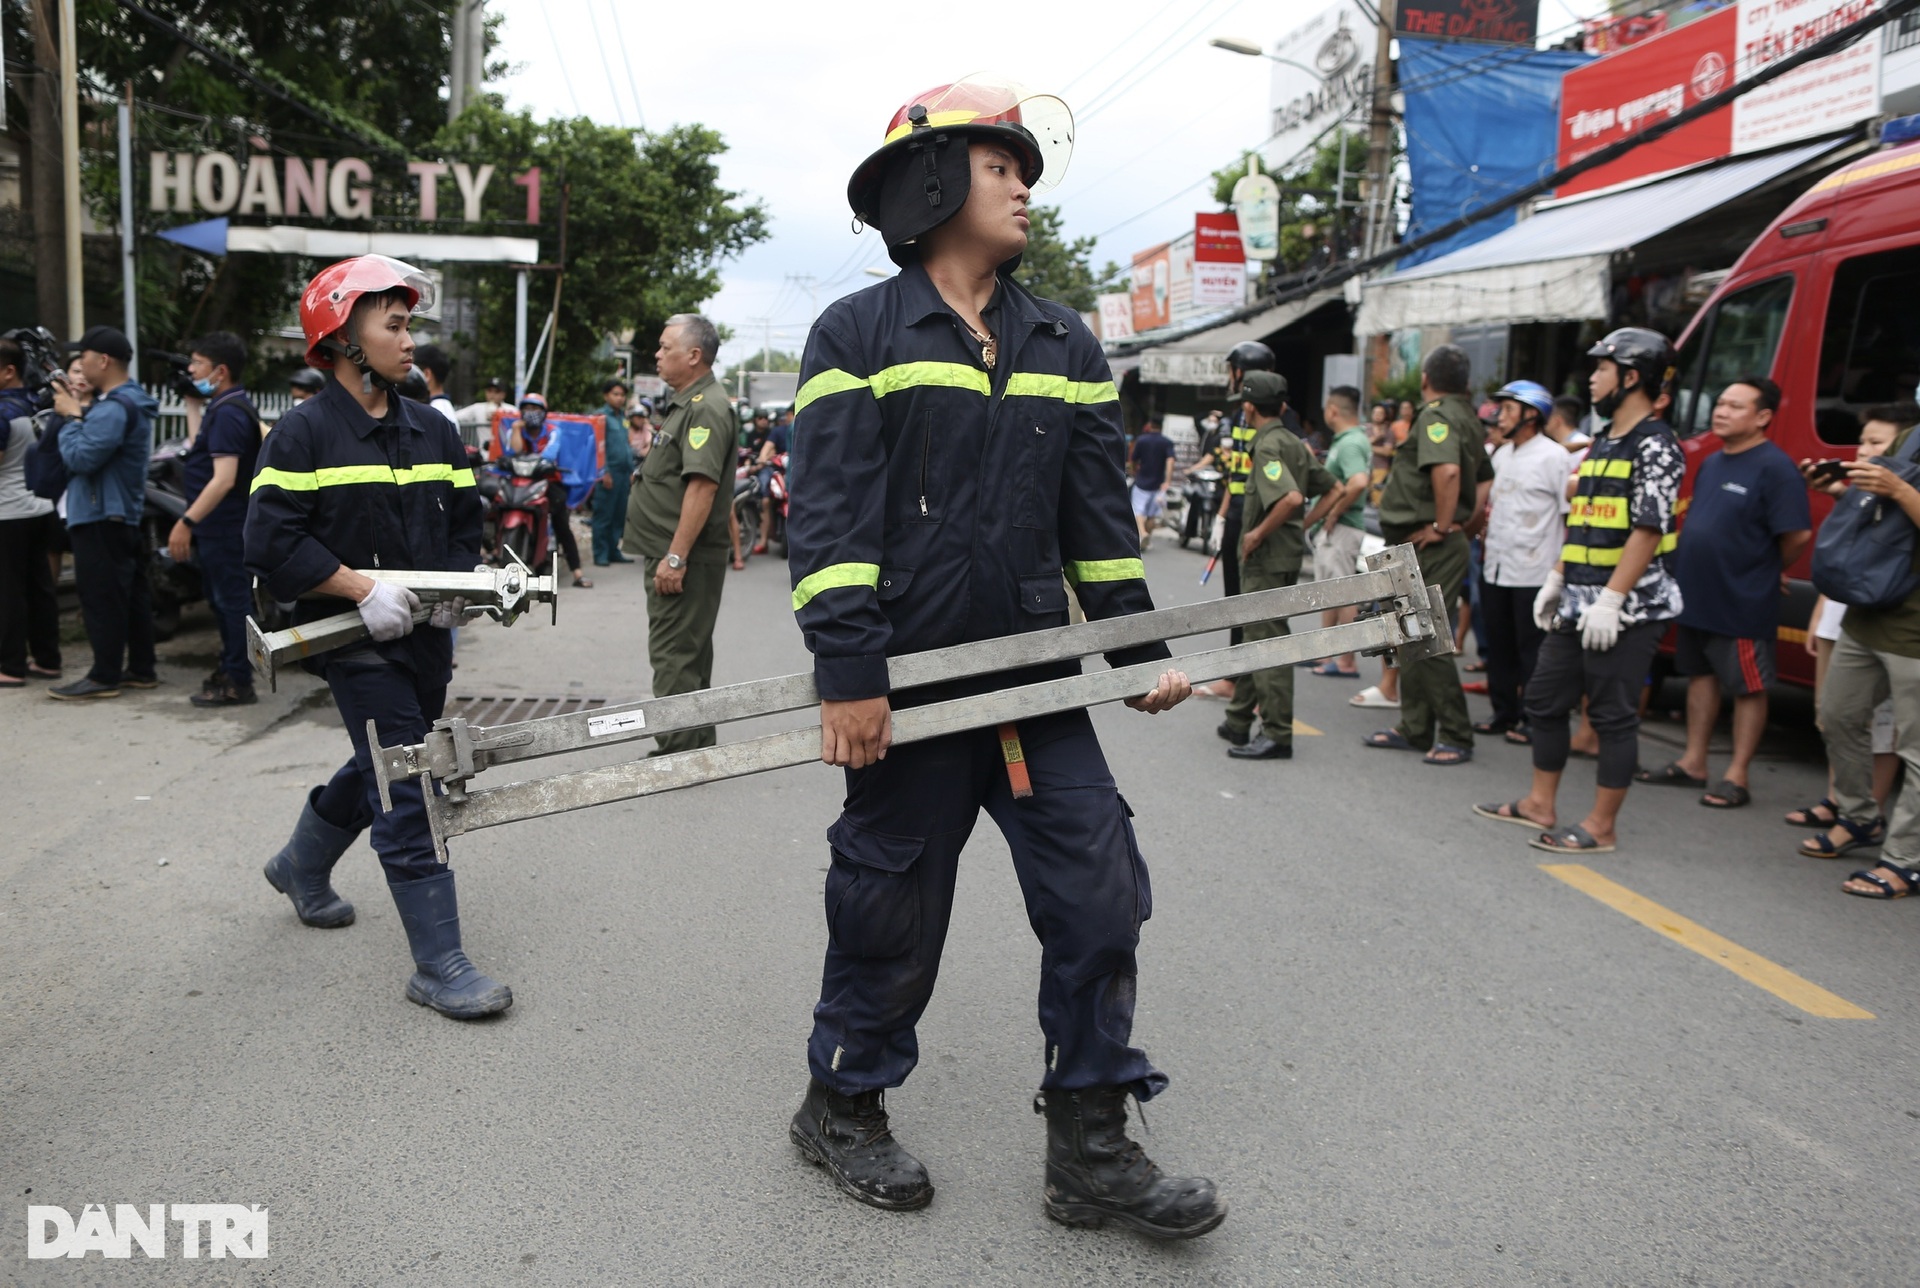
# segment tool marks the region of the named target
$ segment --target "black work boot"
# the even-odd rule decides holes
[[[1045,1091],[1035,1098],[1035,1111],[1047,1117],[1048,1139],[1045,1179],[1045,1210],[1049,1217],[1066,1225],[1097,1227],[1110,1217],[1156,1238],[1193,1238],[1210,1232],[1223,1221],[1227,1210],[1209,1179],[1166,1176],[1126,1134],[1125,1088],[1108,1087],[1071,1091]]]
[[[474,1019],[504,1011],[513,1004],[510,988],[480,973],[462,950],[454,873],[449,869],[427,878],[402,882],[388,882],[418,967],[406,987],[406,998],[455,1019]]]
[[[827,1171],[839,1188],[862,1203],[888,1210],[909,1210],[927,1206],[933,1195],[933,1187],[924,1166],[892,1137],[884,1104],[884,1091],[876,1090],[849,1097],[836,1093],[813,1078],[805,1098],[790,1126],[790,1138],[807,1158]]]
[[[323,820],[313,808],[321,789],[316,787],[310,794],[287,844],[265,864],[264,875],[273,888],[289,897],[302,923],[328,929],[349,926],[355,919],[354,907],[331,888],[329,877],[334,865],[358,837],[358,832],[337,828]]]

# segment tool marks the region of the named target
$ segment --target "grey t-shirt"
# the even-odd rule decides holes
[[[52,501],[35,496],[26,486],[24,468],[27,455],[37,441],[31,420],[21,416],[0,428],[0,483],[0,521],[34,518],[52,513],[55,507]]]

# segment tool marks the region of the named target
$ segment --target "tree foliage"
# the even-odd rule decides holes
[[[442,131],[436,143],[444,154],[494,164],[502,174],[542,168],[543,218],[538,230],[543,262],[560,263],[560,210],[566,204],[565,269],[549,399],[559,405],[590,404],[613,364],[604,336],[631,333],[642,365],[649,365],[655,339],[667,316],[692,311],[719,291],[718,264],[767,236],[767,213],[758,203],[743,205],[718,183],[718,158],[726,148],[716,131],[685,125],[657,135],[597,124],[583,117],[536,122],[529,113],[509,113],[492,101],[475,104]],[[478,303],[477,326],[455,339],[472,349],[483,365],[511,370],[513,273],[482,269],[460,274]],[[537,334],[552,306],[553,276],[541,275],[530,306],[529,330]],[[499,183],[501,206],[524,203],[521,189]],[[528,380],[539,385],[546,366],[544,359]]]
[[[1035,295],[1083,312],[1094,310],[1098,294],[1127,289],[1126,270],[1110,261],[1096,275],[1090,259],[1096,241],[1090,237],[1067,240],[1062,233],[1060,210],[1052,207],[1029,207],[1029,242],[1016,278]]]
[[[719,187],[716,161],[726,147],[716,132],[691,124],[658,134],[600,126],[587,119],[537,121],[484,94],[453,124],[445,120],[451,14],[463,0],[279,0],[267,6],[188,0],[141,0],[171,32],[111,0],[78,0],[81,77],[95,97],[83,119],[83,184],[96,224],[117,231],[119,196],[111,100],[130,82],[136,99],[134,140],[141,338],[144,348],[173,347],[212,328],[232,329],[249,342],[255,381],[287,371],[299,288],[322,263],[293,257],[243,254],[214,259],[153,239],[152,233],[207,216],[147,211],[147,152],[221,150],[244,161],[263,146],[276,157],[365,157],[376,173],[373,229],[537,236],[543,263],[559,263],[561,194],[568,193],[566,263],[552,391],[564,401],[597,400],[597,379],[612,367],[608,336],[632,333],[644,361],[661,321],[716,294],[719,263],[766,235],[766,212]],[[442,332],[464,373],[512,371],[514,270],[500,266],[447,266],[448,295],[473,307],[448,313]],[[496,164],[479,225],[461,224],[459,196],[450,178],[441,186],[440,225],[422,223],[404,163],[410,159]],[[119,319],[117,258],[109,236],[88,239],[89,320]],[[16,5],[0,5],[6,32],[9,127],[17,130],[25,119],[14,62],[33,48]],[[510,180],[531,165],[542,168],[542,221],[529,228],[524,190]],[[553,273],[536,273],[530,300],[530,347],[552,302]],[[487,79],[505,74],[505,62],[489,62]],[[365,232],[366,221],[339,226]]]

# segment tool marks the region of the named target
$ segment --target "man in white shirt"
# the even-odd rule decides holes
[[[424,375],[429,391],[429,405],[441,413],[457,431],[460,427],[458,414],[446,390],[446,383],[450,375],[451,364],[449,356],[437,345],[424,344],[417,346],[413,363]]]
[[[1486,635],[1488,694],[1493,707],[1492,719],[1475,724],[1477,733],[1506,735],[1509,742],[1527,742],[1521,695],[1531,674],[1543,634],[1533,619],[1533,601],[1559,558],[1567,509],[1568,452],[1544,428],[1555,415],[1555,402],[1545,387],[1524,379],[1507,384],[1496,393],[1500,428],[1508,440],[1492,455],[1495,473],[1485,539],[1481,599]]]

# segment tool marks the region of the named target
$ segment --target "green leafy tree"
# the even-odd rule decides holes
[[[581,117],[537,122],[527,112],[509,113],[492,101],[475,104],[442,131],[437,144],[446,155],[495,164],[503,174],[542,169],[543,214],[538,231],[543,262],[560,263],[560,210],[566,208],[565,260],[551,386],[543,391],[556,406],[591,405],[613,363],[604,336],[631,331],[643,363],[650,362],[654,338],[669,315],[695,310],[719,291],[719,263],[767,237],[767,212],[719,186],[718,159],[726,148],[716,131],[685,125],[657,135],[602,125]],[[477,268],[460,273],[460,286],[477,301],[477,328],[454,338],[485,366],[511,370],[514,294],[512,271]],[[497,183],[488,193],[504,223],[526,212],[521,188]],[[530,304],[530,330],[537,332],[553,301],[553,278],[545,275]],[[545,359],[529,380],[542,382]]]
[[[1060,211],[1053,207],[1030,207],[1029,242],[1016,277],[1033,294],[1083,312],[1095,309],[1097,295],[1126,289],[1127,277],[1121,266],[1110,261],[1096,274],[1090,261],[1096,239],[1089,237],[1067,240],[1062,233]]]

